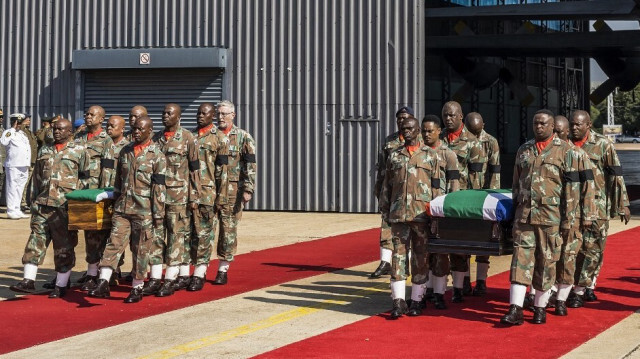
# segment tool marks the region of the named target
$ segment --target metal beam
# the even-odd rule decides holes
[[[475,7],[463,7],[459,6],[453,7],[429,8],[425,10],[426,18],[430,20],[456,20],[473,18],[479,20],[493,19],[512,20],[530,20],[535,19],[546,20],[587,19],[620,20],[632,20],[640,18],[640,12],[636,0],[598,0],[594,1],[578,1],[547,3],[503,5]]]
[[[470,56],[496,56],[500,57],[509,56],[550,57],[582,57],[605,56],[613,55],[623,57],[640,55],[640,30],[624,30],[609,32],[580,32],[560,33],[492,35],[457,36],[430,36],[427,42],[427,53],[432,54],[449,54],[457,52]]]

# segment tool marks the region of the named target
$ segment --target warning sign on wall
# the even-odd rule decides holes
[[[149,65],[150,63],[150,53],[140,53],[139,58],[139,64],[142,65]]]

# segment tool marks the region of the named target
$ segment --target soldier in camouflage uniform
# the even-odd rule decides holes
[[[379,200],[380,193],[386,169],[386,162],[390,154],[398,148],[404,145],[404,139],[400,133],[400,128],[404,119],[414,116],[413,110],[410,106],[405,106],[396,111],[396,122],[398,131],[386,137],[383,147],[379,153],[378,158],[376,180],[374,188],[374,195]],[[382,219],[380,239],[380,263],[376,270],[370,274],[370,278],[378,278],[383,275],[389,274],[391,269],[391,258],[393,249],[393,245],[391,239],[391,226]]]
[[[432,183],[434,188],[433,198],[441,195],[459,190],[459,174],[457,158],[455,154],[444,142],[440,140],[441,131],[441,123],[440,118],[434,115],[427,115],[422,122],[422,137],[426,145],[435,150],[438,156],[438,166],[440,173],[440,178],[439,183]],[[450,262],[448,254],[438,254],[434,253],[429,255],[429,279],[427,282],[427,291],[424,300],[433,302],[436,309],[447,309],[446,304],[444,301],[444,295],[447,285],[447,276],[450,271],[449,264]]]
[[[560,258],[563,241],[574,224],[580,200],[580,186],[578,162],[570,145],[556,137],[553,132],[554,126],[554,114],[547,110],[538,110],[533,119],[533,128],[535,139],[527,142],[521,146],[517,152],[513,180],[513,200],[516,205],[513,230],[514,244],[510,275],[511,287],[510,307],[508,312],[501,320],[502,324],[519,325],[523,323],[522,309],[527,286],[532,285],[535,291],[533,324],[541,324],[546,322],[546,307],[551,294],[550,290],[556,279],[556,263]]]
[[[478,189],[482,188],[484,176],[483,170],[487,159],[481,144],[475,136],[463,124],[463,114],[460,104],[454,101],[449,101],[443,106],[442,115],[446,130],[443,140],[456,155],[458,160],[458,168],[460,175],[459,184],[459,190],[472,189]],[[450,267],[453,279],[453,291],[452,302],[456,303],[463,302],[463,294],[471,294],[471,288],[469,280],[465,275],[469,269],[468,256],[453,254],[450,255]]]
[[[124,135],[125,119],[121,116],[115,115],[111,115],[107,122],[107,133],[111,138],[113,142],[115,169],[117,166],[119,155],[122,149],[131,142]],[[124,263],[125,254],[123,252],[119,263],[114,275],[115,278],[121,278],[121,272],[120,268]],[[129,278],[127,276],[127,281]]]
[[[426,214],[426,206],[432,197],[434,186],[438,191],[440,175],[437,152],[427,146],[423,146],[418,140],[420,126],[414,117],[403,120],[401,132],[405,140],[405,145],[392,152],[388,160],[380,195],[380,208],[384,220],[391,224],[392,240],[394,247],[392,259],[391,288],[393,303],[391,318],[395,319],[405,314],[416,316],[421,314],[423,307],[422,299],[425,293],[429,267],[429,260],[427,250],[428,230],[429,220]],[[412,301],[408,309],[405,300],[405,282],[408,275],[407,252],[410,247],[411,253]]]
[[[228,179],[229,183],[227,204],[222,209],[219,214],[220,226],[219,241],[223,242],[218,248],[217,254],[220,261],[218,272],[213,284],[222,285],[227,284],[227,271],[237,249],[237,227],[242,215],[243,206],[251,200],[254,192],[257,166],[256,161],[256,145],[254,140],[248,132],[239,128],[234,125],[235,114],[235,106],[232,102],[224,100],[217,104],[218,129],[222,132],[229,151],[228,162]]]
[[[128,139],[131,143],[132,142],[134,141],[132,132],[131,128],[132,129],[137,119],[143,116],[147,116],[148,115],[146,107],[145,107],[141,105],[137,105],[131,108],[129,115],[129,122],[130,130],[124,133],[124,137]]]
[[[100,277],[95,288],[88,292],[88,296],[102,298],[110,296],[109,281],[127,245],[131,241],[130,248],[133,255],[132,290],[124,302],[133,303],[141,301],[143,296],[143,283],[147,273],[150,251],[153,243],[158,240],[162,240],[163,232],[162,227],[165,215],[166,187],[165,189],[166,159],[159,146],[151,141],[153,130],[153,121],[147,116],[142,116],[135,123],[133,129],[134,142],[125,146],[120,153],[114,188],[115,205],[110,238],[100,262]]]
[[[568,138],[569,132],[569,123],[566,117],[562,116],[555,116],[554,124],[555,126],[554,131],[558,138],[570,144],[578,162],[579,175],[581,187],[580,210],[576,212],[576,219],[571,229],[563,239],[563,243],[560,260],[557,264],[556,275],[557,298],[555,304],[555,314],[561,316],[566,316],[567,312],[566,301],[571,291],[574,281],[577,255],[582,245],[582,229],[591,227],[593,221],[597,219],[597,214],[595,204],[595,185],[591,162],[587,153],[579,147],[575,146]],[[533,298],[529,299],[533,304]]]
[[[183,289],[188,286],[190,277],[189,257],[190,243],[190,218],[191,212],[197,210],[201,194],[200,183],[200,164],[198,156],[199,151],[197,140],[192,133],[180,126],[181,108],[178,104],[172,103],[165,106],[162,117],[164,130],[158,132],[154,135],[153,140],[165,155],[167,163],[166,184],[167,197],[166,202],[164,227],[166,231],[166,241],[160,240],[154,242],[150,261],[151,267],[151,278],[145,286],[143,293],[147,295],[154,294],[159,297],[169,296],[173,294],[175,290]],[[160,288],[160,278],[163,262],[167,265],[164,284]]]
[[[575,277],[575,287],[567,303],[569,307],[577,308],[582,306],[584,301],[593,301],[598,300],[594,292],[595,282],[603,262],[603,256],[609,225],[609,219],[618,216],[626,224],[630,220],[629,202],[619,160],[613,144],[606,137],[591,130],[592,123],[589,114],[585,111],[578,110],[573,113],[570,124],[572,139],[575,145],[582,148],[588,155],[593,165],[593,171],[595,183],[595,201],[597,209],[597,218],[591,225],[583,231],[583,244],[577,259]]]
[[[87,180],[90,161],[85,147],[70,140],[72,136],[72,125],[67,119],[61,119],[52,126],[55,141],[54,145],[44,145],[39,151],[32,181],[32,192],[35,198],[32,206],[31,229],[31,234],[26,245],[22,261],[24,265],[24,280],[9,288],[14,291],[30,293],[35,291],[35,280],[38,266],[44,262],[48,241],[52,241],[54,248],[54,261],[57,274],[55,286],[48,298],[58,298],[64,296],[68,287],[71,270],[75,264],[75,254],[74,249],[78,242],[77,231],[68,231],[68,218],[66,194],[84,187],[83,182]]]
[[[38,149],[46,144],[51,146],[54,142],[52,128],[53,123],[54,123],[61,118],[59,115],[48,118],[43,119],[43,127],[38,130],[35,134],[38,145]]]
[[[100,106],[95,105],[90,107],[85,114],[85,120],[86,130],[78,133],[75,137],[76,143],[81,144],[85,147],[90,158],[90,178],[88,182],[88,188],[92,189],[109,187],[113,185],[115,173],[115,165],[113,149],[113,141],[102,127],[105,115],[105,110]],[[77,283],[83,283],[82,290],[87,290],[95,288],[98,272],[98,265],[110,234],[110,229],[97,231],[89,230],[84,231],[85,242],[86,246],[86,260],[88,264],[88,268],[85,274]]]
[[[484,164],[483,169],[484,174],[482,188],[485,189],[500,189],[500,150],[498,141],[484,130],[484,124],[482,116],[476,112],[470,112],[465,119],[465,123],[470,132],[476,136],[482,145],[487,160]],[[476,256],[476,285],[472,292],[474,296],[484,296],[486,293],[486,282],[490,261],[489,256]],[[470,282],[470,273],[468,270],[465,279],[465,283]]]
[[[197,209],[192,216],[191,247],[190,258],[195,267],[194,272],[187,290],[192,291],[200,291],[203,287],[206,273],[211,257],[213,245],[218,227],[218,214],[227,201],[227,194],[229,186],[227,173],[228,155],[228,149],[222,134],[213,123],[215,108],[212,103],[203,103],[198,110],[197,116],[198,128],[194,131],[194,135],[197,139],[199,146],[199,151],[201,190],[200,201]],[[218,247],[219,251],[223,250],[222,245],[223,241],[218,240]]]

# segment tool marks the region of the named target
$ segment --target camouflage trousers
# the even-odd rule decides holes
[[[466,272],[468,269],[468,265],[467,256],[463,255],[453,254],[444,254],[439,253],[435,254],[430,254],[430,268],[433,274],[434,275],[440,277],[448,275],[451,271]]]
[[[243,204],[242,201],[242,193],[238,193],[237,182],[229,182],[230,189],[228,195],[228,204],[224,206],[219,214],[220,222],[220,229],[217,250],[218,259],[230,262],[232,262],[237,249],[237,226],[242,217]]]
[[[380,243],[380,247],[386,249],[393,250],[392,236],[391,231],[391,226],[386,220],[382,219],[381,224]]]
[[[55,270],[58,272],[66,272],[72,269],[75,265],[75,253],[74,249],[78,243],[78,235],[77,231],[68,231],[68,213],[66,208],[62,207],[52,207],[35,204],[32,206],[31,221],[31,233],[27,242],[22,260],[23,265],[29,263],[36,265],[40,265],[43,263],[49,242],[53,242]]]
[[[85,243],[86,258],[85,259],[87,263],[98,263],[101,258],[110,235],[111,231],[110,229],[97,231],[89,230],[84,231]]]
[[[150,265],[165,264],[169,266],[174,266],[189,263],[188,256],[190,243],[190,222],[189,213],[186,205],[165,205],[164,231],[166,234],[166,243],[164,235],[155,237],[152,244],[150,259]]]
[[[609,225],[609,220],[605,220],[599,219],[593,222],[590,228],[583,231],[583,244],[578,254],[576,262],[575,283],[580,286],[588,287],[592,285],[593,280],[598,276],[603,262],[603,253],[605,248]]]
[[[191,262],[195,265],[206,264],[210,262],[212,254],[212,250],[218,225],[218,219],[213,206],[199,205],[198,211],[192,213],[191,220],[192,228],[191,232],[190,255]],[[218,241],[218,246],[220,246],[221,241]]]
[[[162,236],[162,230],[154,228],[151,217],[128,215],[116,212],[112,218],[112,226],[109,239],[106,245],[99,267],[108,267],[115,270],[128,244],[132,254],[132,260],[133,266],[131,272],[135,279],[142,280],[146,278],[147,274],[147,268],[149,264],[149,256],[152,244],[156,238]]]
[[[391,267],[391,281],[398,281],[405,280],[408,276],[409,270],[407,260],[407,250],[412,250],[411,263],[412,284],[425,284],[428,278],[429,264],[429,256],[427,250],[427,244],[429,232],[427,223],[421,222],[403,222],[401,223],[392,223],[391,226],[393,248],[393,253]]]
[[[558,226],[537,225],[515,222],[513,227],[514,241],[514,246],[510,274],[510,279],[511,283],[521,284],[526,286],[531,285],[535,290],[545,291],[551,288],[556,279],[556,264],[560,258],[563,241]]]
[[[556,282],[559,284],[566,284],[570,285],[574,284],[574,278],[576,270],[576,266],[577,256],[582,245],[583,239],[579,224],[570,230],[566,238],[563,238],[563,242],[560,259],[557,264],[556,273]]]

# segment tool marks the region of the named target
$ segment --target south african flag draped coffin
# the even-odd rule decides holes
[[[101,230],[111,228],[111,220],[113,212],[113,187],[98,189],[92,189],[76,190],[66,195],[68,203],[69,222],[68,227],[71,230]]]
[[[432,220],[428,245],[428,251],[434,253],[451,253],[473,255],[489,255],[493,256],[511,254],[513,250],[511,234],[511,225],[515,208],[513,204],[511,191],[503,189],[497,190],[465,190],[454,192],[434,198],[428,205],[427,212]]]

